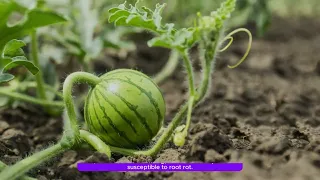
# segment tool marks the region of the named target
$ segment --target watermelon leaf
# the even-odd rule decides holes
[[[197,39],[197,27],[185,28],[178,30],[174,28],[174,24],[170,23],[162,24],[162,17],[161,15],[166,4],[157,4],[154,11],[144,6],[140,8],[137,7],[138,1],[134,6],[129,3],[129,7],[126,7],[126,2],[117,7],[109,9],[110,16],[109,17],[109,22],[112,23],[112,22],[117,26],[131,26],[148,30],[158,35],[154,38],[149,41],[147,45],[181,50],[190,48],[196,43]]]
[[[60,15],[53,12],[40,10],[36,8],[30,9],[12,0],[1,0],[0,3],[0,78],[0,83],[7,82],[13,79],[15,76],[4,72],[9,70],[18,66],[23,66],[29,70],[33,75],[37,74],[39,70],[31,61],[27,60],[23,51],[22,47],[26,45],[23,41],[17,39],[27,35],[37,28],[43,27],[49,25],[57,23],[65,22],[67,20]],[[13,12],[23,13],[24,15],[23,19],[18,22],[14,24],[9,24],[9,18]]]
[[[0,77],[0,84],[2,83],[11,81],[14,77],[15,76],[4,72],[9,70],[18,66],[23,66],[29,70],[33,75],[37,74],[39,72],[39,68],[34,65],[31,61],[27,60],[21,47],[25,46],[24,42],[19,40],[13,39],[7,43],[2,51],[3,53],[1,54],[0,61],[0,70],[1,68]]]
[[[0,2],[0,50],[4,50],[3,49],[6,43],[13,39],[22,37],[29,34],[32,30],[49,25],[57,23],[65,22],[67,20],[60,15],[56,13],[48,11],[43,11],[38,9],[34,9],[28,10],[24,7],[18,4],[14,1],[8,0],[4,0]],[[8,26],[8,19],[11,14],[16,11],[25,11],[25,15],[23,19],[19,22],[14,25]]]

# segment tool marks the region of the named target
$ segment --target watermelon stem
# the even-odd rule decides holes
[[[31,34],[31,57],[33,62],[36,67],[40,67],[39,61],[38,44],[38,38],[36,30],[33,30]],[[40,99],[44,100],[48,100],[46,96],[44,85],[45,84],[44,81],[42,71],[40,70],[35,76],[36,81],[37,85],[37,95]],[[52,109],[51,110],[48,106],[44,106],[44,109],[49,113],[51,113]]]
[[[12,166],[9,166],[3,169],[0,174],[1,180],[12,180],[20,177],[30,170],[31,169],[52,158],[68,149],[68,148],[62,146],[60,142],[57,144],[52,146],[42,151],[36,153],[20,161]]]
[[[190,96],[195,96],[196,92],[195,90],[194,79],[193,68],[191,62],[191,60],[189,56],[188,49],[183,49],[185,50],[181,50],[180,53],[183,58],[183,61],[185,65],[185,67],[187,71],[189,86],[189,96],[192,97]]]
[[[69,118],[64,119],[65,123],[64,130],[64,134],[59,143],[48,148],[42,151],[36,153],[20,161],[12,166],[6,167],[0,174],[1,180],[9,180],[18,178],[31,169],[50,159],[63,152],[76,146],[77,145],[81,144],[81,137],[92,145],[95,142],[99,142],[99,139],[92,137],[89,133],[85,131],[79,130],[78,123],[75,111],[75,107],[73,102],[72,93],[72,88],[74,84],[79,83],[86,83],[93,87],[97,84],[101,82],[101,79],[98,77],[89,73],[83,72],[76,72],[69,75],[66,79],[63,86],[63,96],[66,112]],[[103,146],[98,146],[102,144],[97,145],[93,146],[100,151],[106,153],[107,155],[111,155],[111,153],[108,149],[107,145]]]
[[[80,135],[83,140],[84,140],[89,144],[95,149],[99,152],[102,153],[106,154],[110,159],[111,155],[111,152],[110,147],[99,138],[93,134],[87,131],[81,130],[80,131]]]
[[[72,89],[74,84],[79,83],[85,83],[91,86],[91,88],[101,82],[100,78],[96,76],[86,72],[75,72],[71,74],[70,74],[66,79],[63,86],[63,97],[67,113],[69,120],[68,125],[70,122],[70,126],[64,126],[66,127],[65,132],[69,132],[67,136],[62,138],[62,144],[68,146],[72,146],[79,142],[80,136],[80,135],[77,118],[75,111],[75,108],[72,95]]]
[[[31,177],[24,175],[26,176],[22,176],[18,179],[21,180],[38,180],[36,179]],[[0,162],[0,173],[5,167],[6,169],[7,165],[1,161]]]

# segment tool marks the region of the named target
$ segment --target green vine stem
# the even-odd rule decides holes
[[[188,134],[188,132],[191,122],[192,109],[194,104],[194,101],[195,99],[193,95],[189,100],[188,105],[187,117],[186,124],[182,131],[180,132],[176,132],[176,135],[175,133],[173,141],[176,146],[183,146],[185,144],[185,140]]]
[[[89,72],[93,72],[93,63],[91,62],[92,60],[92,58],[88,55],[87,54],[83,56],[81,61],[82,65],[84,71]]]
[[[69,75],[66,79],[63,86],[63,93],[64,101],[67,113],[69,119],[65,119],[64,134],[59,143],[44,150],[36,153],[31,156],[24,159],[12,166],[5,168],[0,174],[1,180],[11,180],[19,177],[23,175],[30,170],[57,155],[81,143],[81,137],[90,142],[97,143],[94,147],[99,149],[103,152],[109,154],[107,148],[108,146],[103,143],[96,138],[93,138],[91,134],[84,131],[79,131],[78,123],[76,117],[75,109],[72,97],[72,88],[75,83],[86,83],[93,87],[102,80],[98,77],[89,73],[83,72],[76,72]]]
[[[202,79],[203,79],[198,91],[198,95],[196,99],[196,104],[204,99],[207,92],[208,88],[211,83],[211,75],[214,71],[215,67],[214,67],[216,59],[216,55],[218,52],[219,45],[221,38],[223,35],[223,29],[222,27],[220,31],[216,33],[215,37],[214,37],[216,41],[213,45],[212,47],[213,51],[211,54],[212,55],[206,55],[205,52],[205,45],[201,43],[199,46],[201,63],[203,68],[203,70]]]
[[[101,139],[89,132],[88,131],[80,130],[80,137],[97,150],[98,152],[106,154],[110,159],[111,156],[111,151],[109,146],[104,143]]]
[[[186,49],[180,52],[182,55],[184,61],[185,67],[187,71],[189,86],[189,93],[188,108],[187,121],[186,123],[187,125],[182,132],[178,133],[174,136],[174,143],[179,146],[180,146],[184,145],[185,141],[185,137],[187,136],[187,132],[190,124],[191,119],[191,115],[194,101],[196,94],[197,96],[195,88],[193,71],[192,62],[189,56],[188,49]]]
[[[79,142],[80,134],[79,130],[78,123],[75,111],[75,108],[72,95],[72,88],[74,84],[79,83],[86,83],[93,87],[100,82],[102,80],[98,77],[89,73],[83,72],[76,72],[71,74],[66,78],[66,79],[63,86],[63,97],[70,123],[70,129],[66,129],[66,131],[70,131],[71,132],[67,134],[70,136],[65,137],[65,138],[62,143],[66,145],[67,146],[72,146],[76,143]]]
[[[15,99],[31,103],[46,106],[50,106],[54,107],[63,108],[64,107],[64,103],[61,101],[51,101],[39,99],[34,97],[19,93],[10,91],[10,89],[8,89],[0,88],[0,95],[1,95]]]
[[[35,66],[40,67],[39,61],[38,50],[38,40],[36,32],[36,30],[34,30],[31,34],[31,47],[32,60]],[[38,97],[44,100],[47,100],[46,95],[44,88],[44,83],[42,71],[40,70],[35,76],[37,84],[37,93]]]
[[[179,52],[175,50],[172,50],[169,57],[168,61],[161,71],[158,74],[157,73],[153,79],[155,83],[159,84],[163,82],[166,79],[173,74],[174,71],[177,67],[179,63]]]
[[[66,150],[68,149],[64,147],[59,143],[46,149],[42,151],[36,153],[31,156],[26,158],[22,160],[18,163],[12,166],[9,166],[3,169],[3,170],[0,174],[1,179],[4,180],[12,180],[18,178],[23,175],[31,169],[39,165],[43,162],[48,160],[52,158]]]
[[[21,176],[21,177],[17,179],[19,180],[37,180],[37,179],[26,176]],[[7,167],[7,165],[1,161],[0,162],[0,172]]]
[[[193,69],[189,55],[188,50],[189,49],[185,49],[180,51],[181,55],[182,55],[185,66],[185,67],[187,71],[189,86],[189,92],[190,90],[189,95],[191,96],[195,96],[195,87],[194,80]]]
[[[46,84],[44,84],[44,86],[45,90],[54,94],[60,98],[62,99],[63,97],[62,93],[61,93],[51,86]],[[21,89],[28,88],[36,88],[37,86],[38,85],[34,82],[26,82],[28,83],[23,83],[19,84],[19,87],[17,87]]]

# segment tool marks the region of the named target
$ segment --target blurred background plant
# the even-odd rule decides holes
[[[28,101],[46,105],[54,103],[47,99],[46,89],[52,92],[52,88],[46,85],[43,79],[42,71],[39,67],[39,60],[37,30],[39,28],[54,24],[61,23],[67,21],[64,17],[52,11],[45,11],[37,8],[37,3],[33,1],[32,2],[8,0],[2,0],[0,3],[0,32],[1,36],[0,45],[1,59],[0,68],[1,69],[0,76],[1,84],[0,95],[2,95],[0,101],[0,105],[7,105],[16,106],[16,100]],[[23,93],[30,87],[32,88],[36,88],[37,92],[37,99]],[[21,71],[20,68],[16,69],[16,67],[22,67],[30,71]],[[24,49],[27,43],[30,43],[29,50]],[[19,39],[27,37],[25,41]],[[48,109],[48,112],[52,113],[54,112]],[[57,94],[54,92],[53,98]]]

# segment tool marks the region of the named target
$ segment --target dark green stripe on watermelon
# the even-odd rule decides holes
[[[110,101],[107,96],[103,95],[105,94],[98,89],[100,88],[96,88],[97,91],[99,92],[106,102],[108,102],[112,107],[120,116],[124,121],[128,124],[135,134],[137,134],[137,130],[136,129],[132,123],[127,117],[126,119],[126,116],[119,111],[115,104]],[[98,84],[101,85],[101,84],[102,83]]]
[[[97,91],[94,91],[94,93],[96,100],[98,103],[99,108],[100,108],[104,115],[104,118],[107,119],[107,120],[109,124],[117,134],[118,134],[119,138],[124,139],[133,147],[135,147],[137,144],[130,140],[126,134],[126,132],[119,130],[115,125],[109,116],[108,117],[107,111],[104,106],[100,103],[100,99],[98,98]]]
[[[89,110],[88,112],[90,119],[91,117],[91,122],[98,122],[98,128],[96,127],[94,127],[94,123],[92,123],[93,133],[94,133],[99,136],[102,139],[108,142],[110,145],[119,146],[119,144],[112,136],[108,136],[111,134],[104,126],[101,122],[99,118],[98,117],[96,110],[94,107],[94,102],[93,100],[89,101],[91,102],[93,107],[90,109],[93,109],[94,113],[94,118],[90,112]],[[101,132],[96,130],[98,129],[103,131],[103,133],[99,133],[97,134],[97,132]],[[121,143],[120,146],[122,146]]]
[[[151,92],[148,92],[144,89],[130,80],[130,78],[126,77],[128,79],[126,80],[118,78],[108,78],[108,80],[116,80],[127,83],[139,89],[142,93],[146,95],[153,106],[155,107],[158,119],[157,117],[157,124],[159,128],[161,125],[162,120],[163,118],[160,111],[159,107],[155,99],[153,99],[152,94]]]
[[[93,124],[92,124],[89,113],[88,108],[89,105],[88,105],[90,101],[91,97],[92,91],[89,91],[86,101],[85,100],[84,111],[85,121],[87,125],[89,128],[93,127]],[[95,131],[94,128],[93,129],[93,131]]]
[[[148,132],[150,137],[152,138],[154,135],[154,134],[148,124],[146,118],[141,115],[137,110],[138,106],[132,104],[119,94],[117,92],[111,91],[111,93],[118,97],[121,101],[125,103],[128,108],[135,113],[135,114],[138,118],[141,124],[146,128]],[[102,85],[104,88],[108,88],[106,87]]]
[[[91,115],[92,116],[89,110],[88,111],[90,104],[91,101],[92,103],[91,99],[92,91],[89,91],[88,96],[85,103],[84,109],[85,109],[84,113],[85,117],[85,120],[91,132],[97,132],[97,130],[94,126],[94,122],[93,124],[92,119]]]

